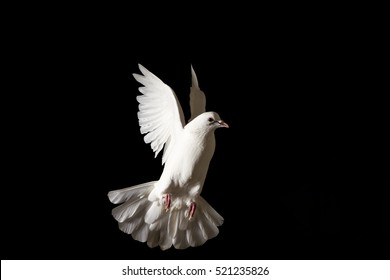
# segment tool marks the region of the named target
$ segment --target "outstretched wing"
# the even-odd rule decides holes
[[[196,117],[201,114],[205,112],[206,100],[206,98],[204,92],[200,90],[196,74],[192,66],[191,65],[192,83],[190,94],[190,103],[191,117],[189,120],[189,122]]]
[[[162,162],[164,164],[167,159],[178,136],[183,129],[185,123],[183,111],[177,98],[173,90],[156,76],[141,65],[139,63],[139,68],[143,75],[133,74],[135,79],[144,86],[139,88],[139,90],[143,95],[137,96],[137,101],[140,102],[138,116],[141,134],[146,134],[144,138],[145,143],[150,143],[156,157],[162,149],[164,147]]]

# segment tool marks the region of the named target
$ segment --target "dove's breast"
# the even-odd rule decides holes
[[[173,188],[177,187],[186,189],[191,192],[191,188],[195,188],[194,191],[198,194],[201,192],[208,169],[209,165],[215,150],[215,140],[214,133],[211,133],[205,137],[195,136],[189,133],[185,133],[178,142],[170,158],[167,160],[161,179],[165,180]]]

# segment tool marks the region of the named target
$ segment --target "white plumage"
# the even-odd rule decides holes
[[[139,68],[143,75],[133,74],[134,78],[144,86],[138,89],[143,95],[137,96],[139,107],[138,117],[141,133],[145,134],[144,141],[150,145],[156,156],[163,150],[162,162],[164,167],[160,180],[150,182],[127,188],[109,192],[108,197],[113,204],[122,204],[113,209],[112,214],[119,224],[119,228],[124,232],[132,235],[135,240],[147,243],[149,247],[160,246],[164,251],[172,246],[178,249],[199,246],[219,233],[218,226],[222,225],[223,219],[200,195],[215,148],[215,129],[229,126],[214,112],[205,112],[206,97],[199,87],[196,75],[191,66],[192,82],[190,93],[191,119],[185,124],[184,115],[179,102],[173,90],[143,66],[139,64]]]

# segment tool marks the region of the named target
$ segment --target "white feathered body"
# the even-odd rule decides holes
[[[219,115],[213,112],[205,112],[205,100],[204,93],[199,89],[195,73],[192,68],[193,86],[190,93],[191,115],[190,122],[184,126],[184,116],[180,105],[173,91],[152,73],[140,65],[140,69],[144,76],[134,74],[135,79],[145,86],[139,89],[143,95],[136,97],[140,104],[138,116],[142,134],[146,134],[144,138],[145,142],[150,144],[156,156],[164,148],[163,159],[164,169],[158,181],[154,181],[127,188],[108,192],[108,197],[112,203],[121,204],[112,210],[112,214],[119,224],[119,228],[124,232],[131,235],[136,240],[147,243],[149,247],[159,246],[164,250],[173,246],[178,249],[199,246],[211,238],[215,237],[219,232],[218,228],[223,222],[223,218],[200,196],[215,148],[215,138],[214,131],[219,127],[229,127],[226,123],[220,120]]]
[[[177,195],[174,197],[183,201],[173,201],[173,206],[182,202],[187,206],[201,193],[211,159],[214,153],[215,147],[215,137],[213,132],[206,134],[191,130],[188,124],[183,131],[181,136],[178,140],[170,157],[165,164],[163,172],[155,188],[148,198],[153,201],[161,197],[163,193],[169,193],[173,192]]]

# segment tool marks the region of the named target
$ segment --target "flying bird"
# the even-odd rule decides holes
[[[214,210],[205,199],[200,196],[215,148],[215,129],[220,128],[229,128],[228,124],[224,122],[216,112],[205,112],[206,99],[204,93],[199,87],[197,77],[191,65],[192,83],[190,90],[190,108],[191,116],[187,124],[185,122],[184,115],[180,104],[173,90],[166,84],[143,66],[139,64],[139,68],[142,74],[133,74],[136,81],[143,85],[139,90],[143,94],[136,97],[139,104],[138,118],[141,134],[145,134],[144,139],[145,143],[150,144],[152,149],[155,153],[155,158],[163,150],[162,161],[164,168],[158,181],[153,181],[122,189],[110,191],[108,195],[110,201],[115,204],[121,204],[112,210],[113,217],[118,221],[120,230],[131,235],[136,240],[147,243],[150,248],[159,246],[163,251],[173,246],[178,249],[200,246],[210,239],[218,235],[219,231],[218,226],[223,224],[223,217]]]

